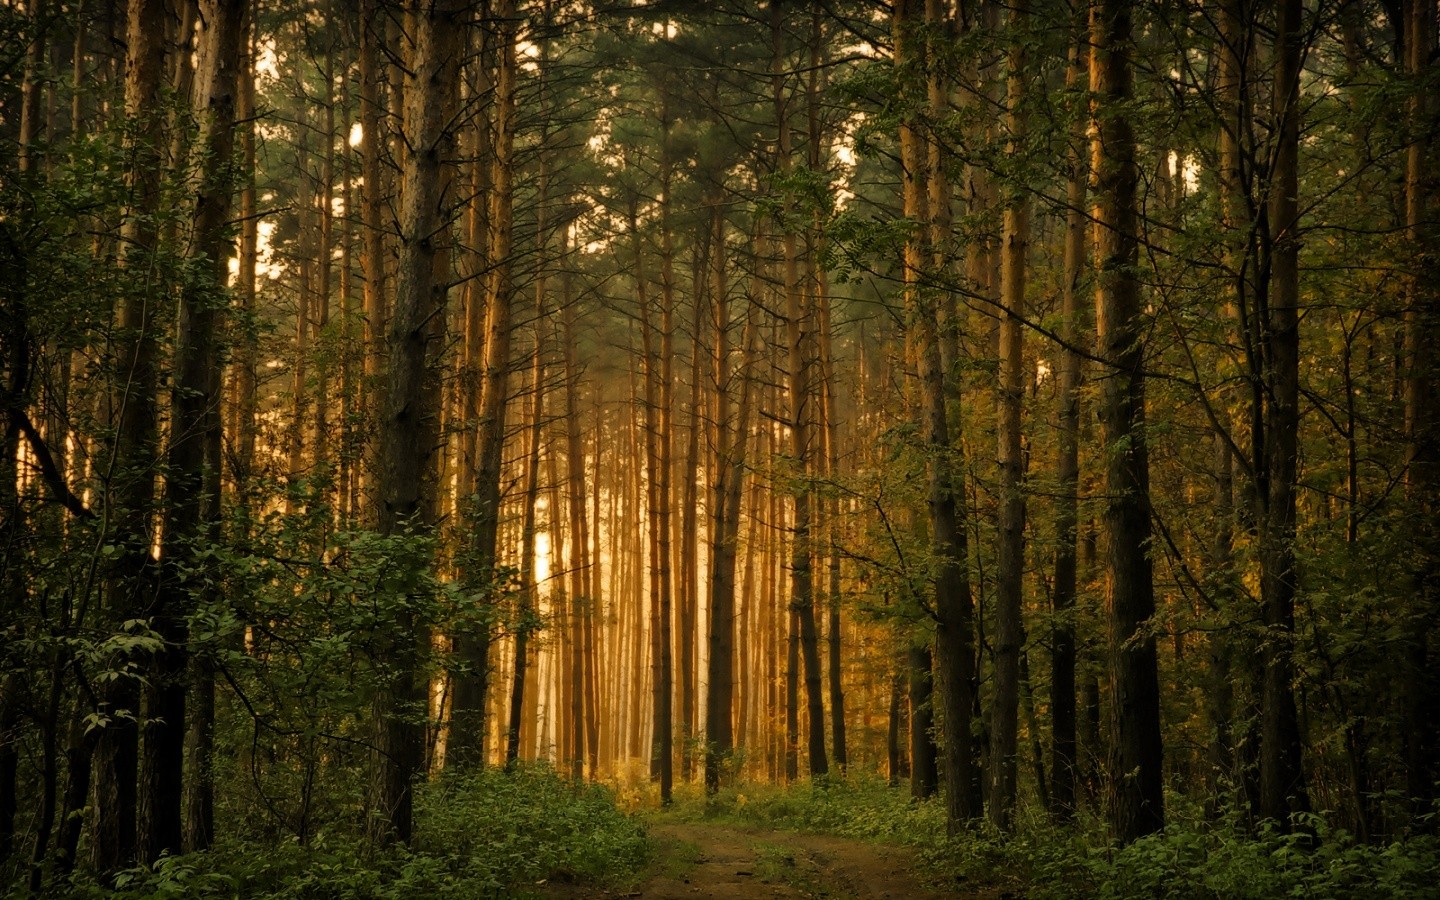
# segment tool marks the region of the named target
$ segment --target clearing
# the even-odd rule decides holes
[[[688,900],[713,897],[722,900],[768,900],[772,898],[852,898],[856,900],[961,897],[977,900],[999,900],[1012,895],[996,890],[939,890],[918,879],[913,855],[909,849],[839,837],[774,830],[742,825],[703,823],[654,823],[649,830],[656,847],[656,860],[634,887],[607,890],[581,885],[550,885],[547,898],[641,898],[647,900]]]

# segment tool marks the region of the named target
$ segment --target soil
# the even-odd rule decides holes
[[[657,847],[655,862],[635,886],[607,890],[583,885],[548,885],[547,898],[640,898],[644,900],[693,900],[700,897],[721,900],[771,900],[775,898],[853,898],[857,900],[922,900],[947,897],[986,900],[1011,896],[996,890],[968,891],[939,891],[917,878],[913,856],[907,849],[837,837],[706,823],[654,824],[649,831]]]

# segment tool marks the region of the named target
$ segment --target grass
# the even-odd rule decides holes
[[[946,890],[1002,890],[1030,898],[1098,897],[1113,900],[1310,897],[1340,900],[1440,900],[1440,840],[1432,835],[1412,835],[1381,844],[1362,844],[1345,832],[1329,827],[1322,816],[1309,816],[1299,833],[1288,835],[1269,827],[1252,834],[1236,813],[1209,820],[1199,806],[1179,796],[1168,798],[1170,825],[1162,832],[1120,849],[1109,840],[1103,823],[1090,814],[1071,826],[1056,825],[1039,808],[1021,807],[1014,830],[1003,834],[982,823],[954,838],[946,837],[943,808],[934,800],[914,802],[903,789],[892,789],[879,779],[853,778],[787,786],[748,785],[730,788],[707,800],[698,790],[678,792],[675,808],[659,815],[675,820],[814,832],[913,847],[926,880]]]
[[[546,767],[535,766],[511,772],[491,771],[440,779],[417,790],[415,833],[411,846],[372,851],[353,831],[322,832],[304,846],[294,842],[234,841],[205,852],[163,859],[154,866],[123,871],[109,887],[83,875],[54,886],[53,896],[109,898],[244,898],[258,900],[435,900],[537,896],[552,882],[615,886],[630,883],[651,859],[651,847],[640,821],[617,808],[613,794],[602,786],[576,786]]]

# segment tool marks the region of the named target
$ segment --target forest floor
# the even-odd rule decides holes
[[[691,822],[652,824],[648,830],[654,847],[652,864],[633,885],[608,890],[586,885],[550,885],[546,898],[640,898],[644,900],[691,900],[696,897],[728,900],[766,900],[784,898],[825,898],[829,900],[899,900],[949,897],[967,900],[1001,900],[1015,895],[999,889],[942,890],[919,879],[913,855],[907,848],[840,837],[732,824]]]

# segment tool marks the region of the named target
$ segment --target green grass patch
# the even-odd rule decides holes
[[[273,845],[241,841],[205,852],[164,859],[155,866],[121,872],[111,889],[82,876],[56,887],[59,895],[78,897],[162,898],[181,897],[268,900],[390,900],[521,897],[540,893],[547,882],[571,882],[606,886],[627,883],[647,862],[651,850],[639,820],[619,810],[609,789],[592,785],[577,786],[545,767],[523,767],[512,773],[490,771],[444,778],[421,786],[416,799],[415,837],[410,847],[374,852],[353,834],[320,833],[306,847],[292,841]]]
[[[707,800],[698,790],[677,791],[677,805],[660,816],[682,821],[705,821],[838,835],[914,847],[923,878],[944,891],[1000,890],[1035,899],[1085,897],[1119,900],[1315,897],[1339,900],[1440,900],[1440,838],[1420,835],[1367,845],[1345,832],[1330,828],[1321,815],[1307,818],[1305,833],[1286,835],[1271,827],[1251,834],[1236,814],[1207,821],[1202,809],[1180,797],[1168,797],[1170,822],[1167,830],[1120,849],[1111,842],[1101,821],[1086,815],[1072,825],[1060,826],[1035,807],[1021,807],[1014,830],[1003,834],[982,823],[954,838],[946,837],[943,807],[935,800],[913,802],[904,789],[891,788],[879,779],[852,778],[778,787],[758,784],[732,787]]]

